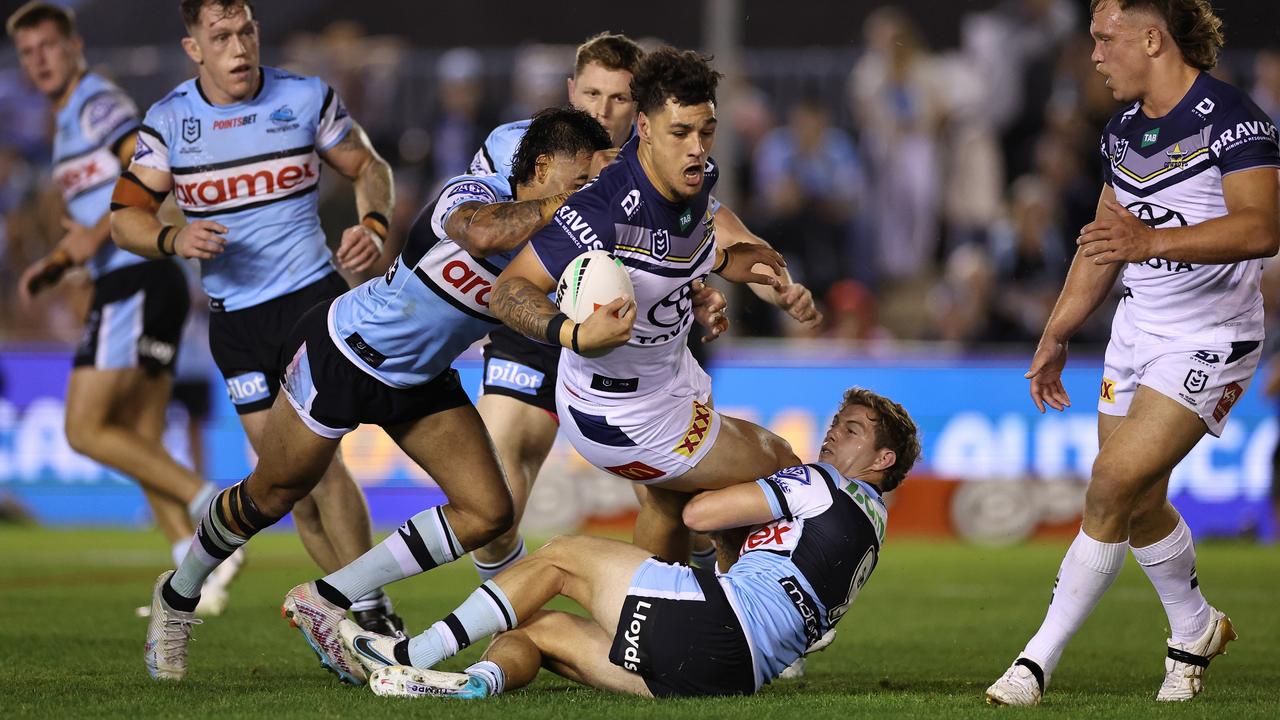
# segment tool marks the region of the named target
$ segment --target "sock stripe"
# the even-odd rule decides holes
[[[270,518],[257,507],[245,486],[245,480],[237,484],[239,499],[239,506],[242,516],[246,522],[247,529],[254,533],[272,525],[281,518]]]
[[[437,527],[442,536],[442,545],[447,548],[451,555],[448,560],[454,560],[462,555],[463,551],[448,522],[443,511],[443,506],[437,506],[435,510],[438,517],[438,523]]]
[[[228,526],[226,520],[212,510],[208,518],[207,526],[211,532],[211,540],[225,550],[232,551],[244,542],[243,540],[237,541],[238,536],[233,533]]]
[[[498,592],[494,592],[497,587],[492,581],[487,581],[479,587],[488,597],[495,606],[504,621],[504,630],[512,630],[515,626],[515,620],[513,608],[510,607],[505,597],[500,597]]]
[[[471,642],[466,630],[459,618],[454,613],[450,613],[443,621],[452,634],[459,650],[463,649],[469,646]]]
[[[238,483],[229,489],[227,497],[227,510],[231,520],[243,531],[248,532],[249,528],[243,517],[240,506],[240,484]]]
[[[396,531],[417,564],[423,572],[437,567],[438,563],[431,555],[421,534],[413,519],[410,519]]]
[[[516,559],[525,552],[525,544],[523,538],[521,537],[516,548],[504,558],[492,563],[486,563],[478,559],[473,556],[473,561],[476,567],[482,570],[487,570],[492,571],[502,568]]]

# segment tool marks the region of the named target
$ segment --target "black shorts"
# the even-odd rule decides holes
[[[462,387],[457,372],[450,368],[425,384],[409,388],[396,388],[385,384],[358,367],[335,346],[329,334],[327,318],[330,301],[310,309],[295,326],[286,345],[289,351],[283,376],[284,392],[304,423],[320,436],[337,439],[361,424],[372,424],[387,427],[417,420],[439,412],[472,404]]]
[[[713,571],[663,563],[655,558],[648,560],[637,572],[630,593],[625,599],[609,657],[612,663],[641,675],[654,697],[722,696],[752,694],[756,688],[752,655],[742,626]],[[672,599],[672,595],[690,599]]]
[[[537,342],[504,325],[492,331],[483,350],[484,362],[484,374],[483,393],[511,397],[548,412],[558,421],[555,394],[560,347]]]
[[[186,277],[174,261],[157,260],[134,264],[102,275],[95,280],[91,308],[73,362],[74,367],[91,366],[102,370],[136,367],[142,367],[150,374],[173,372],[184,323],[190,306]]]
[[[280,376],[288,359],[282,355],[293,327],[306,312],[319,303],[331,300],[350,289],[340,275],[334,272],[303,288],[252,307],[230,312],[211,311],[209,322],[209,341],[211,354],[226,382],[228,395],[240,415],[269,409],[278,393]]]

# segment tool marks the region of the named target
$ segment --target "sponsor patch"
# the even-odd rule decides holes
[[[491,358],[486,366],[485,375],[485,387],[500,387],[532,396],[537,394],[545,379],[545,374],[527,366],[513,361],[497,358]]]
[[[1159,127],[1154,129],[1147,131],[1142,134],[1141,147],[1145,148],[1157,142],[1160,131]]]
[[[635,461],[622,465],[608,467],[602,468],[606,471],[634,482],[642,482],[655,479],[664,476],[665,472],[652,467],[640,461]]]
[[[234,405],[244,405],[267,399],[269,395],[269,388],[264,372],[252,372],[228,378],[226,383],[230,399]]]
[[[1187,391],[1194,394],[1200,392],[1206,387],[1209,377],[1207,373],[1198,369],[1191,369],[1184,380],[1184,386]]]
[[[692,405],[692,415],[690,424],[683,438],[673,450],[677,454],[690,458],[697,452],[704,440],[712,422],[711,409],[695,400]]]
[[[1242,395],[1244,390],[1242,386],[1235,382],[1231,382],[1225,388],[1214,409],[1213,414],[1215,421],[1220,422],[1227,416],[1234,405]]]
[[[1100,399],[1101,401],[1114,404],[1116,402],[1115,393],[1115,381],[1104,377],[1101,382]]]

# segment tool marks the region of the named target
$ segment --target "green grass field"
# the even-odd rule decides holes
[[[945,544],[890,542],[872,579],[839,627],[839,638],[829,650],[811,658],[806,679],[772,684],[753,698],[653,702],[580,688],[545,673],[532,688],[481,703],[383,700],[364,689],[340,686],[319,664],[298,633],[280,619],[279,604],[288,587],[317,575],[294,536],[275,532],[256,539],[227,613],[196,628],[187,680],[177,684],[157,684],[147,677],[141,658],[146,621],[133,616],[134,607],[147,603],[151,584],[168,561],[162,538],[153,533],[96,530],[70,531],[0,528],[0,709],[6,717],[246,717],[280,719],[297,717],[622,718],[801,717],[1143,717],[1280,718],[1280,617],[1277,613],[1280,555],[1276,549],[1239,544],[1206,544],[1199,550],[1200,577],[1211,601],[1231,614],[1242,637],[1209,671],[1206,693],[1189,705],[1166,707],[1152,700],[1161,677],[1166,617],[1138,566],[1131,562],[1066,654],[1043,706],[1030,710],[986,708],[982,690],[1004,670],[1043,616],[1054,574],[1066,543],[993,550]],[[412,630],[419,630],[448,611],[476,584],[473,568],[465,561],[392,587],[393,596]],[[445,666],[457,670],[479,656],[474,647]]]

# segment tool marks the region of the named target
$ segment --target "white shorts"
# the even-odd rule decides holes
[[[1141,331],[1129,320],[1122,302],[1113,322],[1111,338],[1106,351],[1098,407],[1099,413],[1125,417],[1138,386],[1144,385],[1181,404],[1200,417],[1214,436],[1220,436],[1230,410],[1247,389],[1254,375],[1261,356],[1261,340],[1210,343],[1197,341],[1193,338],[1164,338]]]
[[[630,404],[605,406],[593,404],[576,395],[561,381],[557,387],[556,400],[562,430],[579,453],[594,466],[639,484],[653,484],[677,478],[698,464],[714,444],[721,425],[721,417],[712,407],[710,378],[700,370],[685,386],[676,385],[638,398]]]

